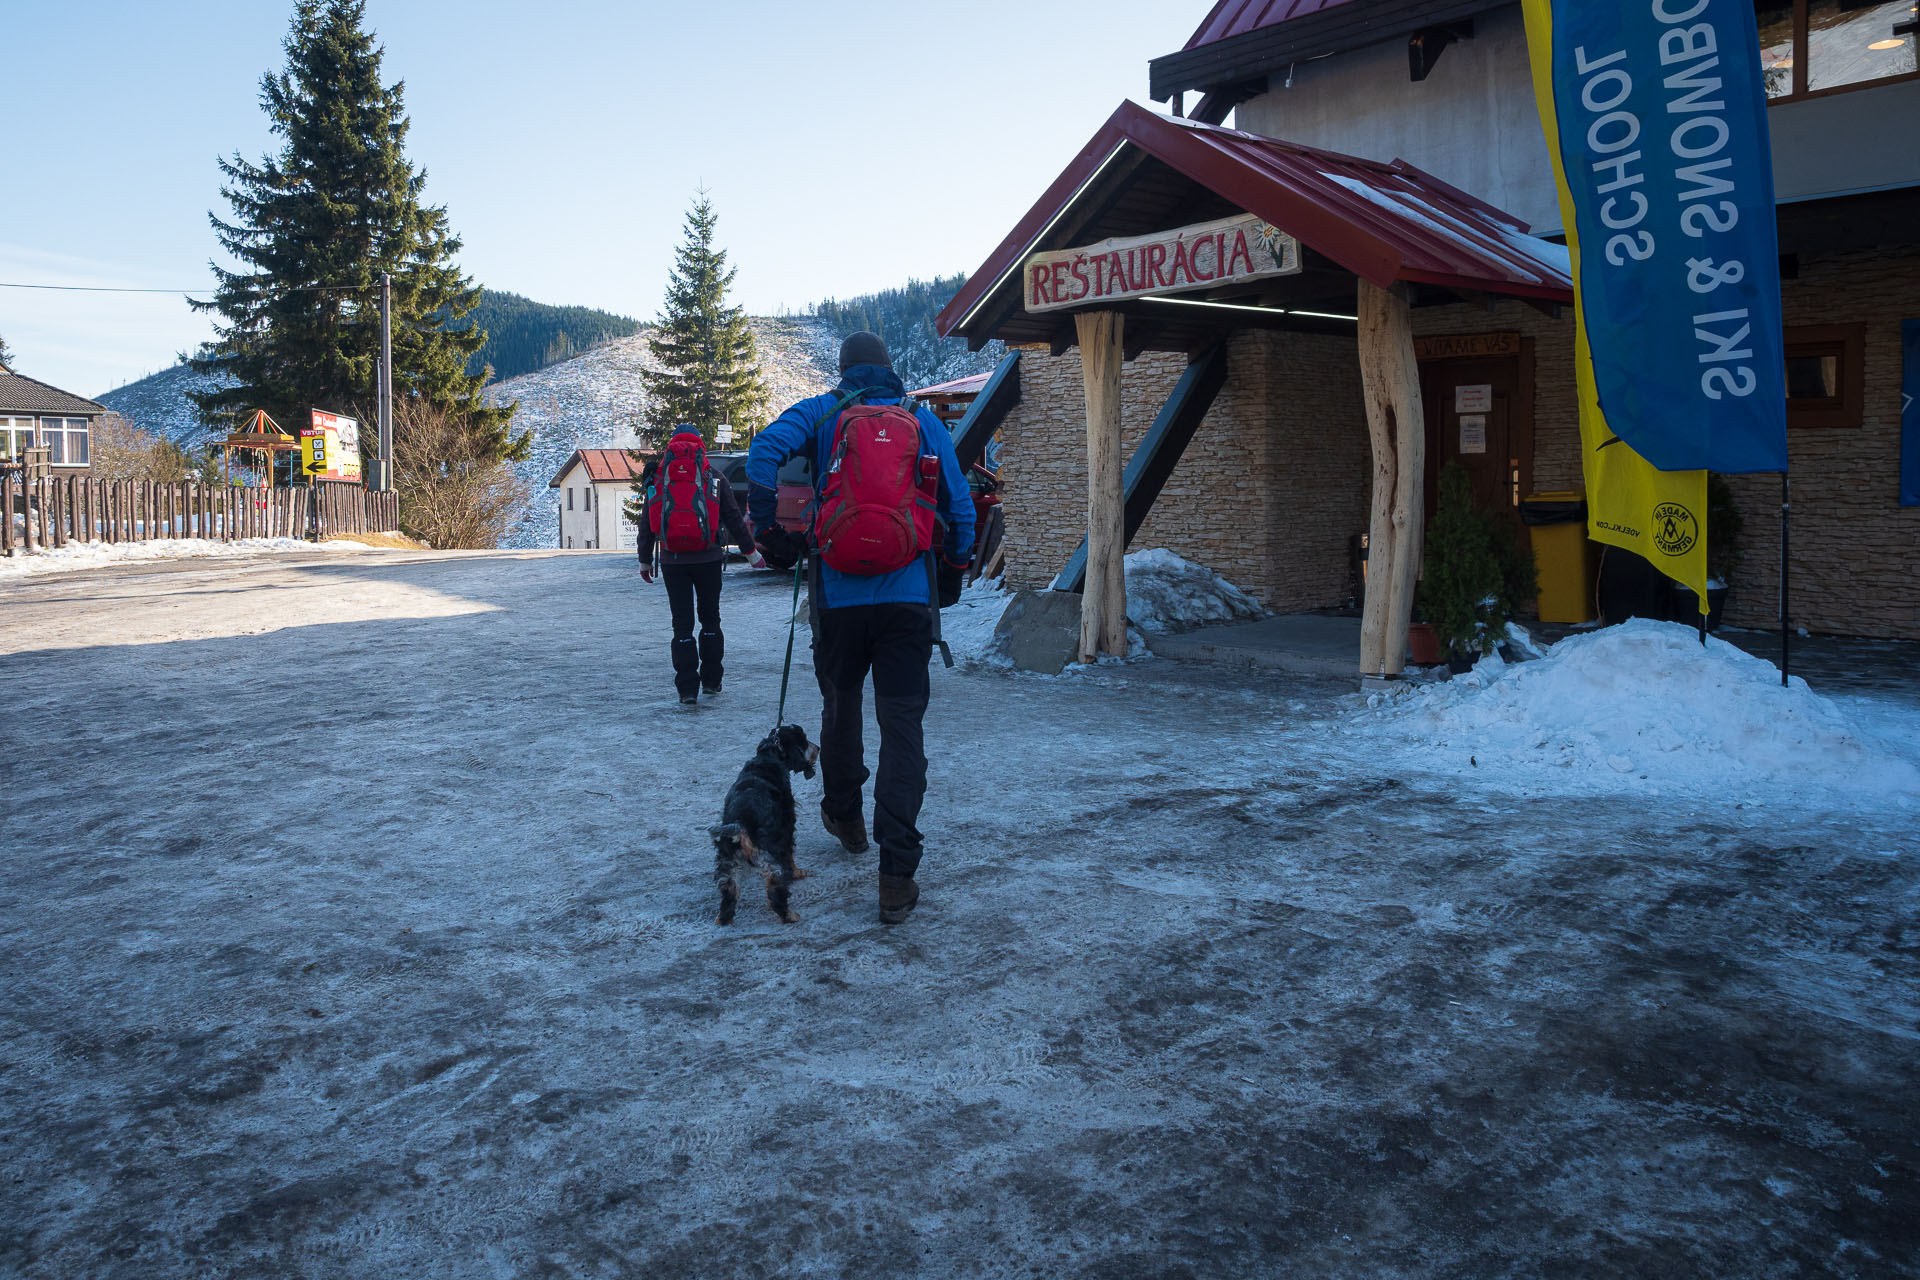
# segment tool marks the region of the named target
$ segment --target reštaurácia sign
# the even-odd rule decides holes
[[[1142,236],[1110,239],[1090,246],[1037,253],[1026,264],[1024,288],[1025,310],[1031,313],[1102,304],[1130,298],[1213,289],[1268,277],[1299,273],[1301,267],[1298,240],[1251,214]]]

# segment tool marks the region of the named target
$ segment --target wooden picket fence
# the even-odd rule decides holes
[[[0,475],[0,554],[62,547],[74,542],[118,543],[173,538],[231,541],[248,538],[305,537],[312,531],[312,504],[318,504],[318,531],[322,536],[394,531],[398,530],[397,494],[371,491],[355,483],[326,482],[309,487],[271,488],[208,485],[196,482],[103,481],[72,475],[28,479]]]

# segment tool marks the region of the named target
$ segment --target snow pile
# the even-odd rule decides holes
[[[237,556],[292,552],[376,550],[367,544],[346,540],[331,540],[317,544],[294,538],[278,537],[242,539],[231,542],[190,539],[164,539],[125,543],[71,543],[65,547],[0,558],[0,580],[139,561]]]
[[[1006,666],[1010,663],[995,635],[995,630],[1013,595],[996,580],[980,578],[966,586],[958,603],[941,611],[941,632],[957,662],[972,661],[991,666]]]
[[[1213,571],[1164,549],[1150,549],[1126,555],[1127,615],[1131,623],[1145,631],[1173,634],[1209,624],[1264,617],[1266,612],[1253,597]]]
[[[1920,769],[1797,677],[1783,690],[1776,667],[1714,637],[1703,648],[1694,629],[1678,624],[1638,620],[1562,640],[1542,660],[1510,665],[1491,655],[1460,679],[1420,687],[1408,697],[1389,702],[1360,728],[1419,749],[1408,765],[1498,779],[1541,783],[1537,770],[1567,769],[1550,777],[1556,787],[1584,790],[1707,790],[1745,795],[1744,788],[1870,791],[1912,799],[1920,796]],[[1908,741],[1920,730],[1920,713],[1909,713]]]

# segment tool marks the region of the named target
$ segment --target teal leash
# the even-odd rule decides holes
[[[797,612],[803,560],[796,560],[794,567],[794,584],[790,609],[789,632],[784,663],[780,696],[775,725],[776,732],[784,723],[784,707],[788,691],[792,656],[797,625]]]

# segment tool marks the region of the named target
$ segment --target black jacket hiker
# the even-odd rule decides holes
[[[659,551],[660,572],[669,600],[673,631],[671,654],[676,690],[682,702],[695,702],[702,687],[711,694],[721,690],[724,673],[724,644],[719,605],[725,557],[724,546],[718,542],[709,549],[691,552]],[[723,528],[744,553],[752,554],[753,537],[727,480],[716,472],[712,477]],[[639,527],[638,557],[644,577],[651,579],[657,540],[651,530],[649,503],[644,506]],[[700,627],[697,641],[693,632],[696,619]]]

